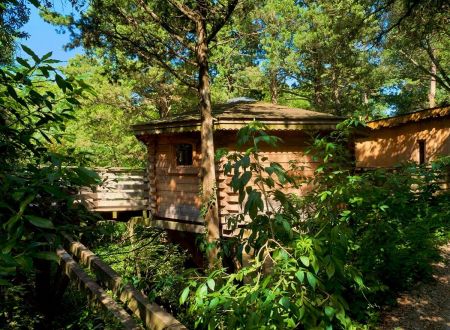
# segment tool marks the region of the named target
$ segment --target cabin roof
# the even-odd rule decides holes
[[[443,117],[450,116],[450,107],[449,106],[445,107],[441,107],[421,110],[409,113],[381,119],[371,121],[367,123],[367,126],[373,129],[389,128],[412,122],[418,122],[424,120]]]
[[[262,122],[271,130],[294,130],[317,129],[323,130],[334,129],[337,123],[341,122],[345,118],[324,113],[261,102],[236,102],[214,106],[213,107],[214,130],[237,130],[241,128],[251,121],[256,120]],[[195,131],[199,131],[201,122],[199,112],[195,111],[172,117],[156,120],[143,124],[133,125],[132,128],[136,135],[172,133]]]

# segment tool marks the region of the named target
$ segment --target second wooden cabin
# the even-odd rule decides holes
[[[172,231],[200,233],[204,231],[204,222],[200,214],[201,201],[199,192],[200,184],[200,167],[201,153],[200,128],[201,120],[197,111],[140,125],[135,125],[133,129],[137,138],[147,146],[148,156],[149,205],[155,225]],[[225,148],[231,151],[236,150],[237,131],[254,120],[264,123],[272,135],[280,137],[283,141],[277,148],[265,147],[261,156],[267,157],[267,162],[274,161],[288,167],[290,161],[295,161],[299,166],[304,165],[306,175],[313,173],[316,164],[304,153],[312,133],[331,132],[343,118],[323,113],[259,102],[237,102],[218,106],[213,109],[214,125],[214,145],[216,149]],[[228,217],[240,211],[237,194],[233,192],[229,184],[230,178],[225,176],[221,167],[217,165],[216,170],[220,217],[223,235],[228,235],[226,223]]]

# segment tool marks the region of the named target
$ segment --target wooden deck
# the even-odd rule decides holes
[[[112,212],[135,211],[144,211],[148,210],[148,204],[149,188],[147,176],[144,169],[105,168],[93,169],[98,173],[102,180],[102,184],[96,187],[92,190],[87,188],[80,191],[80,198],[92,211],[99,212]]]

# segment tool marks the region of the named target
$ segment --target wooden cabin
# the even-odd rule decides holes
[[[132,126],[136,137],[147,146],[148,155],[149,206],[154,225],[170,230],[199,233],[204,232],[204,222],[200,214],[201,201],[199,196],[201,147],[200,134],[200,116],[198,112],[193,112],[174,117],[157,120],[144,124]],[[259,102],[236,102],[213,107],[214,127],[214,148],[226,148],[231,151],[236,150],[236,139],[237,131],[251,121],[256,120],[265,124],[272,135],[280,137],[284,142],[275,148],[267,147],[261,152],[268,158],[267,162],[275,161],[288,167],[290,161],[296,161],[297,165],[305,165],[305,171],[312,174],[316,164],[304,153],[312,133],[333,131],[342,118],[328,114]],[[237,194],[229,187],[230,177],[225,176],[219,162],[216,168],[220,217],[223,235],[227,235],[227,217],[240,212]]]
[[[389,168],[401,163],[412,161],[422,164],[428,163],[441,156],[450,156],[450,107],[443,107],[424,110],[369,122],[366,136],[358,138],[355,145],[356,166],[364,168],[376,168],[380,167]]]

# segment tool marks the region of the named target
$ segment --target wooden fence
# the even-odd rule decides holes
[[[137,211],[144,210],[148,210],[149,189],[148,180],[144,169],[105,168],[94,169],[99,175],[103,183],[92,190],[85,188],[80,191],[80,199],[92,210],[98,212]]]
[[[132,286],[125,283],[119,275],[107,264],[82,244],[73,240],[69,235],[65,235],[65,249],[61,247],[57,251],[61,271],[64,275],[61,279],[70,279],[92,299],[98,303],[113,317],[120,322],[123,328],[129,330],[143,329],[132,317],[130,313],[140,320],[146,329],[157,330],[186,330],[187,328],[157,304],[149,302],[147,297]],[[84,271],[83,267],[87,268],[96,276],[96,280],[90,276]],[[67,286],[67,281],[58,281],[61,282],[58,286]],[[111,290],[113,295],[108,294],[107,290]],[[116,297],[121,302],[119,303],[113,298]],[[61,287],[56,289],[61,292]]]

